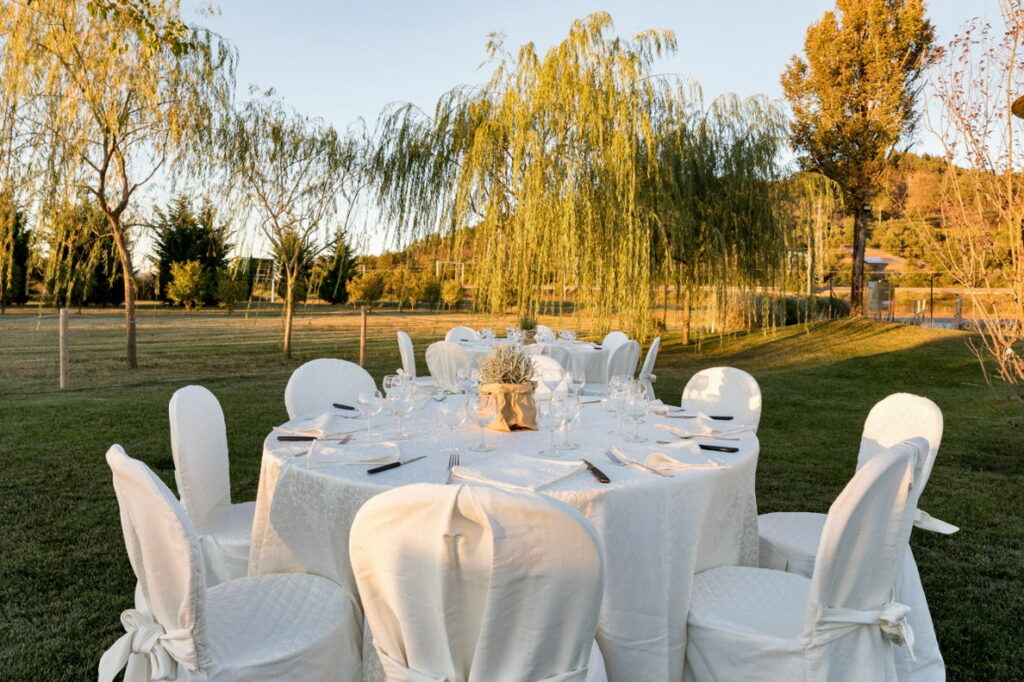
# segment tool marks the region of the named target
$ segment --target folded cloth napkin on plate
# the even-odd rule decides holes
[[[506,489],[535,492],[571,477],[586,469],[586,465],[581,461],[563,462],[530,457],[515,453],[510,453],[488,459],[472,466],[456,466],[452,468],[452,477],[469,482],[486,484]]]
[[[362,430],[368,427],[367,422],[344,417],[331,413],[325,413],[319,415],[295,418],[275,428],[278,433],[290,435],[300,435],[313,436],[319,438],[341,436]]]
[[[698,413],[694,419],[685,421],[685,429],[677,426],[661,423],[654,425],[658,428],[669,431],[678,435],[691,436],[718,436],[723,437],[752,431],[752,427],[724,422],[720,420],[714,420],[702,413]]]
[[[393,442],[362,443],[356,444],[342,444],[320,443],[314,442],[311,446],[306,458],[307,468],[332,465],[375,465],[392,463],[401,459],[401,451],[399,445]]]
[[[649,467],[660,470],[699,470],[729,468],[729,466],[718,461],[709,459],[707,455],[695,442],[675,444],[666,448],[670,452],[653,452],[646,457],[644,464]]]

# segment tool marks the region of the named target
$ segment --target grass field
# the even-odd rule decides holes
[[[326,356],[357,358],[358,314],[334,308],[307,308],[296,321],[295,358],[287,362],[278,352],[280,321],[270,310],[240,313],[145,310],[139,315],[140,370],[124,370],[121,318],[114,310],[71,315],[71,391],[57,392],[57,318],[18,313],[0,316],[0,680],[93,680],[100,654],[120,634],[119,611],[131,606],[134,581],[126,557],[104,452],[115,441],[149,464],[173,487],[166,404],[174,390],[188,383],[203,383],[222,401],[228,426],[233,494],[237,501],[255,498],[262,440],[271,426],[285,419],[282,393],[290,371],[307,358]],[[963,529],[951,538],[916,530],[912,540],[951,680],[1021,680],[1024,657],[1024,518],[1022,441],[1004,423],[966,345],[966,334],[860,321],[846,321],[710,340],[686,349],[671,341],[664,346],[657,367],[659,398],[676,401],[688,376],[702,367],[728,363],[748,370],[759,380],[764,396],[757,492],[760,511],[795,510],[825,511],[853,472],[862,421],[873,403],[893,391],[908,391],[932,397],[945,412],[946,436],[921,507]],[[371,315],[367,368],[378,378],[400,366],[393,331],[404,328],[413,335],[419,358],[427,344],[459,322],[504,328],[503,320],[425,313],[400,314],[376,312]]]

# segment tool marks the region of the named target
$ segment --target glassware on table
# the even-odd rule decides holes
[[[495,338],[495,332],[490,328],[484,328],[479,331],[480,338],[487,341],[493,341]]]
[[[385,400],[384,407],[388,412],[398,418],[398,430],[395,436],[396,439],[403,439],[411,437],[404,429],[404,417],[410,413],[415,407],[415,396],[414,392],[410,387],[395,385],[388,394]]]
[[[612,390],[611,388],[604,399],[602,399],[601,406],[603,410],[616,416],[616,427],[608,432],[611,435],[624,435],[624,430],[622,420],[622,416],[624,408],[624,402],[627,394],[623,388],[619,388]]]
[[[623,405],[623,411],[631,420],[633,427],[631,433],[625,439],[626,442],[637,443],[647,442],[647,438],[639,435],[639,425],[649,409],[649,402],[645,392],[633,391],[625,397]]]
[[[510,339],[514,339],[518,331],[518,328],[512,326],[508,326],[505,330],[506,338]]]
[[[467,417],[480,428],[480,442],[470,447],[471,451],[482,452],[494,451],[495,447],[486,443],[486,427],[497,415],[495,396],[477,393],[468,395],[466,399],[465,410]]]
[[[581,370],[571,370],[568,374],[570,392],[577,396],[581,394],[586,384],[586,378],[585,373]]]
[[[608,382],[608,392],[623,391],[627,390],[634,381],[630,375],[613,375]]]
[[[458,400],[454,400],[448,401],[444,401],[437,403],[436,412],[437,418],[448,430],[449,447],[442,451],[446,453],[457,453],[460,449],[455,445],[454,438],[455,429],[462,425],[466,420],[467,416],[463,405],[460,404]]]
[[[556,455],[558,454],[555,442],[555,431],[562,425],[563,420],[555,406],[555,400],[537,404],[536,424],[540,429],[548,431],[550,435],[550,445],[548,449],[540,450],[537,454],[548,455]]]
[[[548,390],[551,398],[553,399],[558,389],[564,380],[564,373],[558,369],[551,368],[542,371],[540,378],[544,385]]]
[[[465,367],[456,369],[456,382],[464,394],[468,394],[475,391],[479,383],[479,371],[471,367]]]
[[[559,330],[557,333],[558,339],[561,341],[567,342],[571,340],[570,336],[571,332],[568,330]]]
[[[561,428],[563,429],[564,438],[562,442],[555,444],[555,448],[563,450],[572,450],[578,448],[578,444],[571,442],[568,435],[569,429],[569,424],[579,416],[581,411],[581,404],[577,396],[561,394],[553,399],[553,404],[555,412],[562,420]]]
[[[393,374],[383,376],[382,385],[385,395],[390,394],[391,390],[401,383],[401,375]]]
[[[380,413],[383,408],[385,400],[383,394],[378,390],[371,391],[360,391],[357,397],[360,413],[367,417],[368,425],[367,438],[376,438],[381,435],[373,430],[373,417]]]

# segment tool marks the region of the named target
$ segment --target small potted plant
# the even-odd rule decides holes
[[[523,337],[524,343],[530,343],[534,342],[537,324],[536,319],[528,315],[522,315],[519,320],[519,326],[523,333]]]
[[[536,405],[533,394],[536,386],[532,380],[534,365],[528,352],[523,349],[512,346],[497,346],[493,352],[480,362],[480,393],[492,396],[495,400],[496,416],[487,427],[498,431],[536,430]]]

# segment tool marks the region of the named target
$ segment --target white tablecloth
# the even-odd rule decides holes
[[[741,448],[738,453],[699,452],[728,466],[721,468],[674,472],[674,478],[663,478],[631,468],[615,467],[602,452],[613,443],[641,461],[649,452],[672,450],[653,441],[672,437],[652,425],[660,420],[680,427],[685,420],[667,420],[649,414],[641,431],[651,442],[638,446],[609,435],[611,419],[594,404],[584,407],[581,427],[572,436],[582,446],[559,457],[566,461],[586,457],[608,475],[612,484],[601,485],[586,471],[542,491],[578,508],[596,528],[605,548],[606,582],[597,637],[612,682],[677,682],[682,678],[690,587],[694,572],[721,565],[757,565],[758,540],[754,483],[759,444],[754,434],[747,432],[728,444]],[[436,422],[433,402],[406,419],[414,440],[398,441],[403,457],[426,454],[426,459],[371,476],[364,465],[321,464],[308,468],[306,444],[278,442],[272,433],[265,442],[252,543],[250,573],[307,572],[327,577],[356,592],[348,554],[348,532],[355,513],[366,500],[391,487],[420,482],[444,482],[448,455],[440,453],[449,436]],[[476,453],[464,449],[480,437],[475,426],[465,425],[455,432],[463,467],[512,451],[532,455],[549,443],[547,432],[487,433],[488,441],[499,446],[493,453]],[[367,679],[376,679],[372,664],[364,663]],[[384,418],[377,420],[386,431],[391,425]]]
[[[558,346],[568,351],[570,359],[570,366],[564,369],[582,371],[585,375],[587,383],[596,384],[603,384],[607,382],[606,371],[607,351],[602,348],[596,348],[590,343],[581,341],[567,342],[558,341],[553,343],[534,343],[526,346],[529,352],[537,354],[548,354],[547,349],[551,346]],[[464,342],[459,344],[468,354],[473,362],[477,362],[492,352],[494,343],[503,343],[505,339],[497,339],[493,342],[483,341]]]

